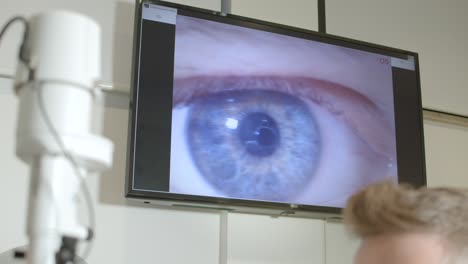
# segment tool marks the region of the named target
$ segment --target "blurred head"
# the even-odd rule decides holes
[[[403,264],[449,264],[468,263],[468,192],[464,190],[451,188],[424,188],[416,189],[406,186],[397,186],[392,183],[380,183],[368,187],[352,196],[348,201],[344,214],[345,223],[350,230],[362,240],[361,246],[356,255],[354,264],[369,264],[373,263],[386,264],[394,263]]]

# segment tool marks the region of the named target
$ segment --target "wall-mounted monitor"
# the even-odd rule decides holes
[[[143,201],[176,206],[198,206],[257,212],[273,212],[302,215],[337,214],[351,194],[369,184],[385,180],[408,183],[418,186],[426,184],[418,57],[415,53],[232,15],[159,1],[142,1],[136,8],[131,108],[128,151],[127,197]]]

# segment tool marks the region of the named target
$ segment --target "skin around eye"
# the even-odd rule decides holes
[[[341,109],[348,113],[348,122],[369,140],[373,140],[375,148],[379,148],[381,153],[387,152],[389,159],[395,157],[395,137],[391,65],[380,63],[382,56],[374,54],[272,33],[249,29],[186,17],[178,16],[176,31],[176,44],[174,76],[176,82],[182,82],[196,76],[200,80],[204,75],[208,78],[232,76],[275,76],[285,78],[306,79],[305,87],[323,87],[329,90],[327,96],[335,97],[354,96],[358,95],[360,100],[368,100],[361,109],[354,106],[353,100],[341,101],[352,105],[340,105]],[[193,93],[187,90],[181,91],[174,91],[176,96],[184,97],[183,92]],[[379,115],[367,115],[376,108]],[[375,118],[386,120],[380,123]]]
[[[306,102],[317,119],[324,147],[317,170],[317,177],[308,183],[305,189],[310,190],[299,194],[287,202],[333,206],[342,206],[348,195],[362,186],[389,176],[396,178],[396,157],[391,66],[379,64],[379,60],[382,56],[321,43],[254,30],[186,17],[177,16],[174,78],[174,102],[172,136],[171,169],[171,191],[214,196],[226,196],[204,181],[192,159],[184,134],[186,119],[189,115],[190,104],[194,100],[226,90],[238,91],[257,89],[282,92],[300,98]],[[182,186],[190,186],[190,190],[182,189]]]

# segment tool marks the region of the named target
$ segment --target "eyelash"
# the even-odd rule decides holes
[[[305,97],[307,103],[311,102],[325,109],[338,118],[346,119],[344,110],[339,108],[336,103],[332,102],[332,97],[337,97],[340,93],[347,96],[352,99],[360,100],[371,108],[376,108],[375,104],[365,96],[355,91],[350,88],[329,82],[303,77],[282,77],[261,75],[248,77],[242,76],[207,76],[204,75],[176,80],[174,82],[173,108],[184,107],[196,98],[202,98],[209,95],[228,90],[270,90],[281,92],[296,97],[304,99]]]
[[[320,105],[327,105],[332,112],[339,113],[341,111],[336,110],[331,102],[320,95],[325,91],[318,92],[319,86],[326,84],[330,86],[328,82],[316,81],[310,78],[296,77],[259,76],[250,77],[240,76],[229,76],[199,76],[175,80],[173,101],[175,106],[184,105],[189,102],[194,98],[206,96],[218,92],[229,90],[270,90],[282,92],[292,96],[297,96],[306,98]],[[314,84],[317,88],[307,84],[307,82]],[[347,89],[349,88],[339,87],[341,89]]]
[[[371,148],[377,153],[386,156],[390,159],[395,156],[394,139],[393,129],[388,121],[384,120],[382,112],[376,104],[366,96],[349,87],[334,83],[313,78],[298,76],[271,76],[267,75],[245,76],[228,75],[228,76],[217,75],[213,76],[203,75],[174,80],[173,108],[181,107],[185,106],[196,98],[202,98],[226,90],[248,90],[252,89],[263,90],[272,90],[282,92],[295,97],[303,99],[308,103],[313,103],[323,108],[347,124],[353,132],[362,140],[368,143]],[[362,120],[368,120],[375,126],[371,127],[367,126]],[[359,106],[359,114],[354,111],[356,106]],[[375,134],[379,135],[379,139],[371,135]],[[382,144],[382,142],[388,142],[388,144]]]

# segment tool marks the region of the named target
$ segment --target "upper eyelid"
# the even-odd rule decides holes
[[[237,76],[233,75],[227,76],[209,76],[202,75],[185,78],[176,79],[174,83],[174,91],[173,100],[174,106],[187,103],[194,98],[205,96],[210,94],[227,90],[273,90],[285,93],[294,96],[306,98],[316,103],[329,108],[328,110],[335,112],[339,110],[333,109],[332,98],[345,96],[350,100],[356,101],[372,108],[376,107],[374,103],[366,96],[344,86],[325,81],[307,77],[288,77],[264,75],[252,76]]]
[[[396,148],[395,147],[396,141],[393,127],[391,121],[375,103],[366,96],[348,87],[330,82],[308,77],[293,76],[270,76],[266,75],[256,76],[237,76],[233,75],[225,76],[213,76],[202,75],[178,79],[174,79],[173,107],[182,106],[189,103],[195,98],[206,96],[210,94],[227,90],[251,90],[256,89],[273,90],[285,93],[301,98],[305,98],[317,104],[343,119],[354,133],[367,143],[375,152],[385,156],[390,159],[395,157]]]

